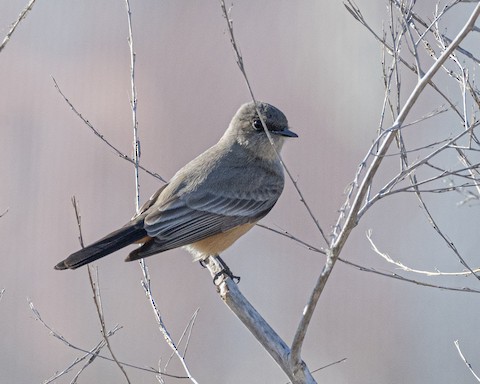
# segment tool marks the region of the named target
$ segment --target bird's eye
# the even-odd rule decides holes
[[[263,127],[261,121],[257,119],[258,120],[254,120],[254,123],[253,121],[252,125],[256,130],[263,130]]]

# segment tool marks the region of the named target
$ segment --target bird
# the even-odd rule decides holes
[[[282,193],[285,181],[283,166],[279,154],[286,139],[298,137],[289,127],[286,116],[276,107],[265,102],[253,101],[241,105],[218,142],[184,166],[144,204],[128,223],[97,241],[75,252],[54,266],[56,270],[76,269],[132,244],[141,244],[131,252],[124,261],[133,261],[175,248],[183,247],[191,253],[194,261],[204,261],[210,256],[218,256],[270,212]],[[262,119],[269,134],[265,131]]]

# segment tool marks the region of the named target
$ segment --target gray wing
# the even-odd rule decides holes
[[[157,252],[186,245],[226,231],[242,224],[253,223],[265,216],[274,206],[282,191],[280,187],[270,188],[255,191],[251,191],[240,196],[230,195],[232,196],[219,195],[210,191],[206,192],[194,191],[178,197],[159,207],[145,216],[144,227],[150,237],[154,237]]]

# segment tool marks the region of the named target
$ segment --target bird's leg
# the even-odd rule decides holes
[[[214,275],[213,280],[214,285],[218,285],[217,280],[223,275],[225,275],[231,278],[237,285],[240,281],[240,277],[234,275],[228,266],[219,255],[215,255],[220,264],[222,268],[219,272]]]

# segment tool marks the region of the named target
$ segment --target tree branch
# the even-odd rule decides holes
[[[4,39],[0,45],[0,52],[4,49],[6,45],[10,40],[11,37],[22,20],[26,17],[28,12],[32,9],[34,4],[36,0],[30,0],[26,7],[22,10],[17,19],[11,26],[11,27]]]
[[[104,135],[99,132],[93,125],[90,121],[85,118],[75,107],[72,103],[65,95],[60,88],[57,82],[52,75],[52,79],[55,87],[64,100],[70,108],[97,137],[102,141],[118,155],[121,158],[135,165],[135,161],[130,157],[125,154],[107,140]],[[147,173],[152,176],[166,183],[166,180],[160,176],[160,175],[149,170],[140,165],[139,164],[139,168]]]
[[[419,81],[411,93],[397,117],[391,128],[386,131],[378,150],[378,152],[367,170],[353,201],[352,206],[344,223],[343,227],[337,237],[332,240],[325,264],[305,309],[292,344],[292,351],[293,359],[299,361],[301,350],[307,329],[309,325],[319,298],[338,258],[351,232],[358,223],[358,213],[360,210],[373,179],[379,168],[397,132],[401,127],[411,109],[426,86],[451,54],[473,28],[480,13],[480,2],[475,8],[468,20],[464,26],[450,45],[435,62]]]
[[[454,343],[461,358],[467,367],[478,382],[480,382],[480,377],[476,374],[471,365],[466,359],[463,354],[460,348],[458,340],[455,340]]]
[[[237,284],[224,273],[226,268],[216,257],[209,257],[205,263],[211,274],[217,287],[217,291],[224,302],[254,336],[287,375],[293,384],[311,384],[316,383],[306,365],[303,361],[298,362],[292,361],[289,347],[263,318],[243,295],[238,288]]]

